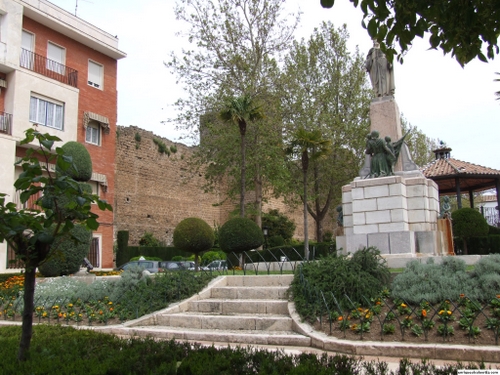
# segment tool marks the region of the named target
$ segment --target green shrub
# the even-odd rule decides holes
[[[271,247],[283,245],[292,239],[293,235],[295,231],[296,227],[295,223],[291,220],[285,215],[281,213],[276,209],[272,209],[267,213],[263,213],[262,218],[262,227],[268,228],[269,245],[267,246]],[[274,244],[271,239],[276,236],[280,236],[285,243],[278,243]]]
[[[121,230],[117,232],[117,244],[116,261],[116,265],[119,266],[127,262],[130,257],[128,253],[129,232]]]
[[[213,246],[215,238],[213,229],[202,219],[193,217],[191,218],[187,218],[181,221],[175,228],[173,235],[174,246],[179,249],[185,251],[195,254],[195,261],[197,267],[199,263],[198,257],[200,253],[209,249]]]
[[[149,232],[145,232],[143,236],[140,238],[139,243],[140,246],[153,247],[159,247],[161,246],[161,242],[155,237],[154,237],[153,233]]]
[[[457,237],[461,238],[464,242],[464,255],[468,255],[468,238],[475,236],[483,236],[487,235],[489,228],[486,220],[479,211],[471,208],[462,208],[452,212],[452,218],[453,234]]]
[[[316,318],[315,302],[310,300],[312,295],[320,295],[319,290],[329,296],[333,294],[342,307],[353,308],[344,295],[348,295],[352,302],[364,304],[366,299],[376,298],[382,290],[389,288],[390,274],[385,262],[376,248],[371,247],[360,250],[351,257],[331,255],[323,257],[314,262],[303,263],[297,270],[291,286],[294,301],[300,314],[306,318]],[[303,279],[307,282],[308,287],[304,286]]]
[[[75,180],[84,182],[90,180],[92,175],[92,162],[91,157],[88,151],[83,144],[75,141],[70,141],[65,143],[62,147],[66,156],[71,156],[75,168],[70,168],[64,172],[57,168],[58,173],[63,173],[69,176]]]
[[[205,265],[213,261],[218,260],[222,260],[226,259],[226,254],[222,251],[219,250],[215,251],[208,251],[203,254],[201,260],[201,264]]]
[[[488,234],[491,235],[500,235],[500,228],[498,227],[493,226],[489,225],[488,228]]]
[[[260,228],[252,220],[245,218],[233,218],[228,221],[220,228],[219,235],[219,241],[221,249],[225,252],[228,253],[232,252],[239,253],[257,248],[264,243],[264,237]]]
[[[488,236],[489,240],[489,244],[490,254],[500,253],[500,235],[496,234],[491,234]]]
[[[75,225],[73,229],[67,234],[58,238],[51,248],[52,254],[48,260],[39,266],[40,273],[47,277],[52,277],[72,274],[79,271],[84,259],[88,254],[93,234],[82,225]],[[78,242],[74,242],[76,237]]]
[[[271,248],[285,245],[285,241],[282,236],[278,235],[275,235],[268,238],[266,246],[267,247]]]

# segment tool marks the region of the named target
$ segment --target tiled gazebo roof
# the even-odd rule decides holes
[[[439,187],[440,194],[456,193],[456,184],[458,179],[460,183],[460,189],[463,191],[482,191],[496,187],[496,182],[500,177],[500,171],[498,170],[466,162],[449,157],[447,158],[439,158],[428,164],[421,169],[424,176],[435,181]]]

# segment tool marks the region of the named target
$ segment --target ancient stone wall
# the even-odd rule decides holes
[[[194,148],[159,137],[150,132],[134,126],[126,127],[118,126],[116,148],[115,203],[115,230],[128,230],[130,234],[129,245],[137,245],[140,238],[146,231],[153,233],[155,237],[168,244],[172,244],[173,230],[180,221],[188,217],[200,217],[210,225],[222,225],[229,217],[229,213],[237,208],[238,202],[227,199],[223,188],[213,193],[205,193],[202,188],[204,181],[203,175],[191,172],[188,165],[189,158]],[[265,213],[272,209],[277,209],[296,223],[295,239],[303,239],[303,216],[301,207],[294,210],[286,206],[281,200],[271,199],[262,206]],[[173,144],[178,151],[168,156],[159,152],[153,139],[161,140],[169,149]],[[309,228],[310,238],[314,240],[314,220],[309,216]],[[248,200],[253,199],[252,192],[247,192]],[[325,224],[325,231],[331,228]]]

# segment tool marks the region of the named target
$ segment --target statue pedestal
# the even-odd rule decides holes
[[[438,254],[439,238],[437,223],[439,212],[439,199],[437,183],[424,177],[417,172],[411,173],[400,172],[395,176],[367,179],[357,179],[342,188],[344,235],[337,237],[337,248],[343,248],[345,254],[356,252],[359,248],[374,246],[378,248],[384,256],[398,256],[413,257],[419,254],[433,255]]]

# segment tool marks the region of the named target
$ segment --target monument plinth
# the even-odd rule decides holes
[[[363,247],[376,246],[384,256],[415,257],[418,253],[432,255],[438,254],[441,240],[438,230],[439,202],[439,193],[437,183],[424,177],[412,159],[402,133],[399,108],[394,97],[394,77],[392,67],[375,44],[368,54],[365,66],[369,72],[375,96],[370,106],[370,132],[367,136],[366,160],[359,177],[348,185],[343,186],[342,193],[343,222],[344,236],[337,236],[337,248],[343,248],[345,253],[352,253]]]

